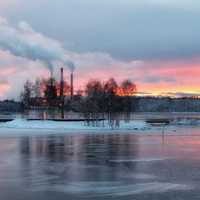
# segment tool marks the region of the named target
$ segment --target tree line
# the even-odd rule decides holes
[[[54,78],[44,79],[45,78],[41,79],[37,78],[34,82],[27,80],[24,85],[23,90],[20,95],[20,99],[23,104],[25,108],[29,109],[31,105],[32,106],[40,106],[45,105],[51,107],[55,107],[59,105],[60,98],[60,89],[61,85],[59,81],[55,80]],[[70,88],[69,84],[65,81],[64,82],[64,95],[67,96],[70,94]]]
[[[115,122],[117,127],[119,122],[117,118],[119,113],[121,112],[126,113],[128,118],[133,109],[134,103],[133,98],[135,95],[137,90],[136,89],[136,85],[132,82],[129,80],[124,80],[119,86],[117,83],[114,78],[111,78],[105,82],[103,82],[96,80],[90,80],[87,84],[85,89],[85,93],[86,95],[82,102],[82,111],[87,119],[96,119],[100,118],[100,117],[108,119],[109,122],[112,127],[114,122]],[[100,122],[97,120],[96,123]],[[90,123],[89,120],[88,123]]]
[[[94,80],[89,80],[85,86],[84,91],[79,91],[75,94],[73,98],[67,98],[70,94],[70,87],[68,83],[64,81],[64,87],[65,103],[64,105],[66,110],[71,110],[83,113],[84,117],[88,119],[97,119],[96,123],[101,118],[105,118],[112,122],[112,120],[116,118],[117,114],[121,112],[126,113],[128,118],[131,111],[134,110],[134,97],[137,91],[136,85],[130,80],[125,80],[118,84],[114,78],[111,78],[106,81]],[[48,107],[59,108],[60,104],[60,93],[59,95],[60,87],[60,83],[52,78],[47,79],[37,79],[34,83],[28,80],[25,82],[23,90],[21,94],[21,100],[25,108],[29,109],[32,106],[40,106],[44,105]]]

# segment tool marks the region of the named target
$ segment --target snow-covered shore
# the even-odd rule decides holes
[[[38,134],[46,132],[53,133],[75,133],[83,133],[92,132],[96,133],[113,132],[123,132],[138,131],[142,131],[147,130],[149,129],[149,125],[143,121],[132,121],[128,123],[127,123],[123,121],[120,122],[120,126],[117,128],[111,128],[108,123],[108,121],[104,121],[104,125],[103,127],[101,123],[99,126],[88,126],[83,123],[85,122],[62,122],[46,120],[39,121],[35,120],[36,121],[30,121],[23,119],[16,119],[14,120],[9,122],[3,123],[0,124],[0,135],[2,135],[1,133],[5,131],[14,132],[26,131],[28,132],[32,131],[33,132],[38,132]]]
[[[134,120],[127,123],[122,120],[120,123],[120,127],[116,128],[112,128],[108,125],[108,121],[104,121],[104,127],[101,122],[99,126],[88,126],[83,123],[85,122],[62,122],[46,120],[40,121],[34,120],[36,121],[30,121],[23,119],[16,119],[9,122],[4,123],[0,123],[0,136],[10,136],[21,135],[19,136],[30,135],[32,136],[37,135],[54,135],[65,134],[69,135],[80,134],[124,134],[128,133],[133,134],[141,134],[148,135],[163,134],[163,131],[166,135],[185,134],[199,134],[200,126],[200,121],[198,120],[194,122],[193,120],[182,120],[174,121],[171,125],[167,126],[153,126],[147,123],[143,120]]]
[[[44,120],[38,121],[40,120],[34,120],[30,121],[23,119],[15,119],[15,120],[8,122],[0,124],[0,128],[6,128],[25,129],[52,129],[56,130],[60,129],[65,130],[110,130],[143,130],[148,128],[148,124],[147,124],[143,121],[138,121],[140,120],[135,121],[131,121],[128,123],[127,123],[123,121],[120,122],[120,126],[117,128],[112,128],[108,125],[108,121],[105,121],[104,125],[103,127],[101,123],[99,126],[88,126],[83,123],[85,122],[61,122],[48,120]]]

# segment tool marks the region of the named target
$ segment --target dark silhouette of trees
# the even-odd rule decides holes
[[[25,107],[36,106],[48,106],[53,107],[51,106],[57,107],[55,106],[59,107],[60,105],[61,100],[60,95],[60,86],[61,88],[60,82],[55,80],[54,78],[44,79],[37,78],[35,81],[35,82],[28,81],[24,84],[24,88],[22,93],[21,94],[21,100],[25,106]],[[63,90],[64,94],[63,98],[68,95],[70,95],[70,88],[69,84],[65,81],[63,85],[64,86]]]
[[[63,95],[66,96],[70,96],[70,90],[71,88],[69,84],[65,81],[64,80],[63,87]],[[56,84],[57,96],[60,96],[61,84],[59,81],[55,81],[57,82],[54,84]]]
[[[30,104],[33,91],[33,87],[32,83],[28,80],[27,80],[24,85],[24,87],[23,91],[20,96],[21,100],[21,101],[23,104],[25,108],[29,108]]]
[[[100,113],[103,113],[103,109],[104,93],[103,87],[100,81],[96,80],[91,80],[87,83],[85,91],[86,96],[83,102],[82,106],[82,110],[86,118],[88,119],[92,118],[93,119],[97,119],[97,121],[96,122],[92,121],[94,126],[98,124],[98,118],[100,117]],[[89,123],[89,122],[90,121],[86,122]]]
[[[117,103],[118,97],[116,91],[117,93],[118,86],[114,78],[110,78],[104,85],[105,102],[105,106],[106,110],[105,110],[106,112],[111,113],[115,112],[117,109]]]
[[[104,83],[99,82],[101,81],[95,80],[90,80],[86,86],[85,93],[85,97],[82,106],[82,111],[87,119],[98,119],[99,117],[100,116],[104,118],[108,119],[109,124],[111,127],[118,126],[119,126],[119,113],[121,112],[126,113],[127,119],[129,119],[133,106],[133,97],[136,93],[136,85],[130,81],[128,80],[123,81],[121,85],[119,86],[115,80],[114,78],[110,78],[109,80]]]
[[[136,102],[134,100],[134,96],[136,95],[137,89],[135,84],[129,80],[124,80],[121,84],[119,89],[120,91],[122,101],[122,105],[121,106],[123,109],[123,111],[126,115],[126,120],[128,121],[130,119],[130,115],[133,110],[134,110],[133,107]]]
[[[57,98],[57,92],[56,83],[55,79],[51,78],[46,82],[46,87],[44,93],[46,99],[49,106],[51,106],[55,105],[55,102]]]
[[[131,81],[129,80],[124,80],[121,84],[120,88],[121,90],[121,95],[126,97],[135,96],[137,91],[136,85]]]
[[[22,94],[22,101],[26,107],[33,106],[48,106],[52,108],[61,108],[71,110],[78,112],[82,112],[85,118],[90,120],[87,122],[95,126],[99,125],[99,119],[107,119],[111,127],[119,126],[119,113],[126,113],[127,119],[130,117],[130,113],[133,111],[135,95],[137,90],[135,84],[129,80],[124,80],[119,86],[113,77],[105,82],[102,82],[98,80],[91,80],[86,84],[84,92],[80,91],[77,95],[75,95],[72,101],[65,99],[64,104],[61,104],[60,91],[60,82],[56,81],[53,77],[49,79],[38,79],[33,83],[27,81],[24,86],[24,90]],[[64,86],[64,95],[70,96],[70,87],[65,81]],[[64,116],[63,112],[61,116]]]
[[[33,84],[33,96],[38,98],[41,97],[42,97],[42,87],[41,89],[42,85],[42,80],[38,78],[34,81],[36,82]]]
[[[57,92],[55,79],[51,78],[50,79],[46,81],[46,84],[44,93],[46,98],[49,99],[53,99],[57,97]]]
[[[118,85],[114,78],[110,78],[104,85],[104,106],[105,110],[104,110],[107,115],[107,118],[111,127],[114,127],[114,123],[117,118],[116,113],[119,112],[119,107],[120,103],[119,101],[120,99],[118,95],[117,94]],[[116,121],[116,125],[118,126],[118,121]]]

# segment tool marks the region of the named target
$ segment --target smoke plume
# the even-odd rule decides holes
[[[25,22],[20,22],[17,26],[13,26],[8,23],[6,19],[0,17],[0,49],[8,51],[12,54],[16,56],[22,57],[27,59],[35,61],[37,60],[43,62],[49,69],[53,73],[53,67],[56,62],[59,62],[68,67],[72,71],[74,71],[75,67],[74,63],[67,59],[67,52],[59,42],[50,38],[46,37],[40,33],[34,31],[30,25]]]

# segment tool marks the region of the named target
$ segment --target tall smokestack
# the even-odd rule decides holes
[[[53,72],[54,71],[50,70],[50,78],[53,79]]]
[[[60,85],[60,97],[63,98],[64,94],[64,73],[63,68],[59,69],[61,70],[61,74]]]
[[[64,73],[63,68],[59,69],[61,70],[61,74],[60,85],[60,93],[61,107],[61,118],[64,119]]]
[[[51,69],[50,74],[50,86],[52,89],[53,85],[53,71]]]
[[[73,78],[74,80],[74,75],[72,71],[71,73],[71,79],[70,77],[71,81],[71,100],[73,98],[74,94],[74,83],[72,82],[74,82]]]

